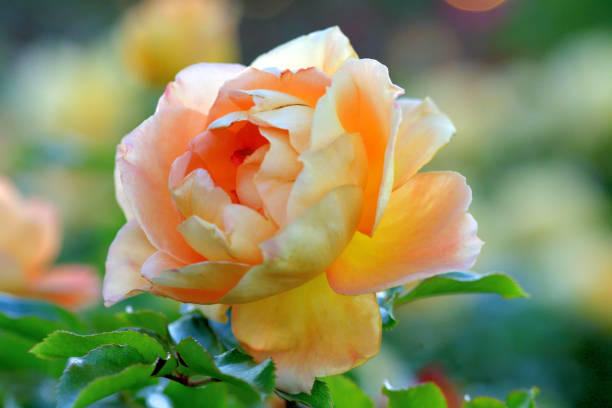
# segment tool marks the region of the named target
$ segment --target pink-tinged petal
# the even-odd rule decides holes
[[[61,265],[52,269],[32,282],[31,290],[34,296],[43,298],[71,309],[78,308],[93,304],[100,297],[100,282],[95,270],[90,267],[82,265]]]
[[[342,373],[364,362],[378,353],[381,337],[381,318],[375,295],[345,296],[335,293],[329,286],[323,274],[299,287],[256,302],[237,305],[233,305],[231,318],[233,333],[247,352],[259,362],[271,357],[275,363],[277,379],[276,383],[279,388],[289,393],[310,392],[315,378]]]
[[[303,168],[292,187],[287,204],[287,220],[290,222],[298,217],[330,191],[339,186],[350,184],[363,189],[367,175],[368,169],[367,157],[361,136],[357,134],[345,134],[341,135],[326,146],[317,150],[309,150],[298,157],[303,164]]]
[[[123,187],[119,170],[117,165],[114,169],[114,175],[115,197],[127,221],[129,221],[135,218],[134,212],[126,194]]]
[[[211,109],[208,119],[209,124],[230,113],[237,111],[245,111],[255,106],[259,96],[245,92],[266,89],[264,90],[281,92],[296,98],[309,106],[314,107],[319,99],[325,92],[326,87],[330,85],[330,78],[324,73],[316,68],[303,69],[296,72],[288,71],[273,73],[256,69],[251,67],[246,69],[234,78],[226,82],[221,88],[217,99]]]
[[[235,287],[217,303],[230,304],[250,302],[294,288],[303,284],[326,270],[342,251],[355,232],[360,215],[362,195],[361,188],[349,185],[336,188],[308,209],[303,214],[272,238],[260,244],[264,259],[263,263],[250,269]]]
[[[142,277],[140,272],[143,264],[156,250],[151,244],[135,219],[126,223],[119,231],[110,247],[106,262],[106,272],[103,287],[103,295],[106,306],[110,306],[123,299],[151,289],[151,284],[146,279]]]
[[[327,74],[332,76],[346,60],[357,56],[348,39],[338,27],[331,27],[324,30],[317,31],[307,35],[301,36],[275,48],[255,59],[251,65],[261,69],[270,67],[294,70],[303,68],[316,67]]]
[[[158,109],[165,107],[186,107],[190,109],[196,110],[205,115],[207,115],[211,107],[217,96],[219,90],[224,83],[239,74],[245,67],[239,64],[204,63],[200,63],[189,66],[178,73],[175,80],[168,85],[158,104]]]
[[[364,193],[364,208],[359,230],[364,233],[371,235],[384,212],[393,184],[393,156],[399,124],[401,119],[399,107],[395,106],[395,98],[404,91],[391,83],[386,67],[374,60],[363,59],[361,60],[350,60],[344,63],[332,79],[332,85],[316,107],[313,119],[311,139],[311,149],[317,149],[330,143],[344,133],[356,133],[361,135],[364,144],[368,162],[368,173]]]
[[[467,211],[471,200],[471,191],[462,175],[452,172],[429,172],[418,174],[392,193],[387,210],[372,238],[358,232],[341,255],[327,271],[329,283],[336,292],[349,295],[378,291],[447,272],[468,269],[474,264],[483,242],[477,237],[477,223]]]
[[[162,253],[157,253],[154,258],[143,267],[143,275],[154,284],[154,294],[167,297],[187,303],[208,304],[218,303],[219,299],[229,291],[242,277],[250,269],[250,265],[231,262],[216,262],[210,261],[197,263],[171,269],[172,260],[164,259],[168,256]],[[159,257],[163,259],[154,259]]]
[[[187,245],[176,228],[182,221],[181,214],[174,207],[168,186],[170,170],[173,161],[187,150],[190,140],[204,129],[205,117],[195,111],[182,108],[162,108],[129,135],[125,137],[118,149],[117,168],[120,174],[121,184],[134,213],[135,218],[151,242],[157,249],[165,251],[186,262],[194,262],[202,258]]]
[[[455,128],[449,118],[439,110],[435,104],[429,99],[422,100],[414,100],[401,98],[397,100],[402,112],[402,118],[399,129],[395,152],[394,188],[399,187],[417,172],[421,168],[430,161],[437,152],[447,143],[455,132]]]

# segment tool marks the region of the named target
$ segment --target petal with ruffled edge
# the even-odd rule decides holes
[[[110,306],[123,299],[151,289],[151,283],[141,276],[140,272],[143,264],[156,250],[149,242],[136,220],[130,220],[119,231],[110,247],[106,262],[106,272],[103,285],[103,296],[106,306]]]
[[[182,108],[162,108],[124,139],[118,149],[117,168],[120,174],[121,184],[126,197],[131,205],[135,217],[151,243],[157,248],[172,254],[184,262],[192,262],[201,260],[200,256],[188,246],[176,228],[182,221],[181,215],[174,207],[168,185],[170,169],[174,160],[186,151],[190,141],[204,129],[205,117],[195,111]]]
[[[196,110],[205,115],[207,115],[212,105],[217,97],[218,91],[225,82],[239,74],[245,67],[239,64],[205,63],[198,63],[190,66],[180,71],[176,76],[175,80],[168,85],[158,104],[158,109],[171,106],[182,106]]]
[[[255,59],[251,66],[262,69],[272,67],[280,69],[296,70],[301,68],[316,67],[327,74],[331,76],[336,72],[343,62],[350,58],[358,58],[348,39],[337,26],[335,26],[299,37],[279,46]]]
[[[315,150],[325,147],[345,133],[359,134],[365,147],[368,165],[367,176],[364,188],[364,208],[359,228],[361,232],[371,235],[385,210],[393,186],[394,166],[394,151],[401,114],[399,107],[395,105],[395,98],[404,91],[391,83],[386,67],[374,60],[363,59],[346,61],[332,79],[332,84],[315,108],[311,132],[310,149]],[[329,186],[327,182],[325,186],[314,180],[307,190],[320,189],[319,194],[324,194]],[[304,199],[297,197],[289,198],[298,209],[288,210],[299,215],[299,207],[304,208]],[[294,191],[291,195],[298,196],[300,191]],[[336,174],[330,174],[329,178],[335,178]],[[306,196],[305,201],[310,201]]]
[[[449,118],[439,110],[435,104],[429,99],[419,100],[401,98],[396,101],[401,108],[402,118],[398,133],[394,161],[395,165],[394,188],[400,187],[404,183],[433,158],[436,153],[447,143],[455,132],[455,128]]]
[[[330,85],[330,78],[317,68],[302,69],[295,72],[288,70],[281,72],[269,72],[249,67],[234,78],[226,82],[219,91],[217,99],[211,108],[208,120],[208,125],[230,113],[238,111],[247,111],[258,103],[262,103],[260,90],[268,90],[266,97],[274,99],[270,104],[284,103],[278,99],[278,94],[269,93],[273,91],[295,97],[302,103],[306,103],[309,107],[314,107],[321,96],[325,93],[326,87]],[[284,97],[284,102],[289,101]]]
[[[452,172],[429,172],[418,174],[392,193],[387,210],[373,238],[357,232],[342,254],[327,271],[329,283],[336,292],[349,295],[372,292],[422,279],[441,273],[468,269],[474,264],[483,242],[477,237],[477,223],[467,211],[471,200],[471,191],[462,175]]]
[[[65,307],[73,309],[90,305],[96,301],[99,297],[100,282],[94,269],[90,267],[82,265],[61,265],[52,269],[35,280],[32,284],[31,289],[34,295],[59,304]]]
[[[219,303],[233,304],[253,301],[297,287],[323,272],[340,254],[355,232],[361,211],[362,193],[360,187],[346,185],[334,189],[271,239],[260,244],[264,259],[263,263],[250,269],[235,287],[221,299]]]
[[[231,317],[233,333],[248,353],[258,362],[271,357],[275,363],[278,388],[291,393],[310,392],[315,378],[341,373],[361,364],[378,353],[381,336],[381,318],[375,295],[346,296],[337,294],[330,288],[323,274],[292,290],[256,302],[237,305],[233,305]]]

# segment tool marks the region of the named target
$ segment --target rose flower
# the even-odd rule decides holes
[[[99,281],[93,268],[82,265],[62,265],[55,267],[49,267],[50,262],[55,258],[59,247],[60,237],[58,218],[53,207],[46,203],[33,200],[24,200],[7,180],[0,178],[0,291],[26,297],[39,298],[58,303],[66,307],[74,308],[86,305],[97,299],[99,291]]]
[[[396,99],[403,91],[391,83],[386,67],[374,60],[358,59],[347,38],[335,27],[297,38],[257,58],[250,67],[219,64],[195,64],[180,72],[161,97],[155,114],[124,138],[117,151],[116,172],[117,197],[128,220],[110,247],[103,293],[108,305],[141,291],[192,303],[214,305],[221,311],[230,306],[233,334],[258,362],[270,357],[276,363],[279,388],[290,392],[309,391],[315,377],[340,373],[366,361],[379,351],[382,321],[374,292],[446,272],[471,268],[482,244],[476,235],[477,224],[467,211],[472,195],[462,176],[452,172],[416,173],[455,132],[450,120],[429,100]]]

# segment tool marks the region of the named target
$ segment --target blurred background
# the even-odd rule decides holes
[[[114,148],[122,137],[152,113],[165,85],[183,66],[200,61],[250,63],[257,55],[296,36],[338,24],[361,57],[376,58],[389,67],[392,80],[414,98],[430,96],[455,123],[458,133],[426,169],[454,170],[466,175],[475,195],[472,210],[486,244],[474,269],[479,272],[504,271],[516,277],[532,298],[509,301],[487,295],[438,298],[405,305],[398,312],[400,325],[386,334],[380,356],[350,373],[370,393],[376,396],[384,379],[398,387],[429,379],[445,385],[450,400],[469,394],[502,397],[513,389],[535,385],[541,388],[540,407],[612,407],[612,78],[612,2],[608,0],[309,0],[226,1],[222,0],[54,0],[1,1],[0,16],[0,173],[14,182],[25,196],[41,198],[57,206],[62,218],[63,241],[57,262],[91,264],[101,276],[108,246],[124,220],[114,198],[113,182]],[[58,369],[36,362],[26,365],[0,360],[0,397],[16,406],[53,406],[53,382],[46,375]],[[98,329],[104,329],[107,314],[129,306],[152,307],[176,316],[178,304],[144,295],[105,311],[100,304],[84,312]]]

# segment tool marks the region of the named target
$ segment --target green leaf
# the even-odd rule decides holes
[[[447,408],[445,397],[438,387],[432,383],[425,383],[403,390],[393,390],[383,386],[382,392],[389,398],[389,403],[388,408],[421,408],[425,407],[430,408]]]
[[[502,402],[496,399],[488,397],[478,397],[464,404],[463,408],[506,408],[506,405]]]
[[[30,351],[41,358],[63,358],[81,356],[85,355],[91,350],[101,346],[113,344],[130,346],[137,350],[144,358],[144,362],[153,363],[158,357],[167,358],[167,353],[159,342],[149,335],[133,330],[124,330],[119,331],[87,335],[79,335],[74,333],[63,331],[58,331],[51,334],[38,344]]]
[[[192,338],[186,338],[179,343],[175,349],[181,360],[187,367],[186,371],[190,374],[197,374],[206,376],[235,385],[245,391],[250,400],[262,400],[273,391],[274,383],[274,367],[271,358],[257,365],[251,357],[236,350],[229,351],[214,358]]]
[[[0,329],[11,331],[27,338],[38,341],[51,332],[61,329],[68,329],[79,330],[83,328],[83,325],[74,315],[58,306],[43,301],[26,299],[4,294],[0,294]]]
[[[539,393],[539,388],[534,387],[527,391],[522,390],[513,392],[508,395],[506,401],[507,408],[536,408],[535,398]]]
[[[25,338],[13,332],[0,329],[0,371],[6,373],[25,372],[29,372],[35,371],[55,377],[59,377],[64,367],[65,363],[61,361],[44,361],[29,353],[28,352],[36,342],[30,339]],[[3,385],[0,385],[1,390]]]
[[[174,407],[196,407],[219,408],[226,408],[228,397],[228,392],[226,384],[222,383],[212,383],[202,387],[192,388],[194,387],[187,387],[175,382],[170,382],[163,392],[170,398],[173,403]]]
[[[401,304],[424,298],[442,295],[454,294],[483,293],[497,294],[507,299],[526,297],[529,295],[511,278],[507,275],[500,273],[494,273],[481,275],[467,272],[452,272],[423,280],[405,294],[398,297],[395,303]]]
[[[333,408],[334,405],[330,391],[326,383],[320,380],[316,380],[313,385],[312,389],[310,393],[289,394],[279,390],[275,390],[277,394],[286,400],[302,403],[312,408]]]
[[[120,391],[149,384],[154,380],[150,375],[153,368],[151,364],[147,364],[145,359],[134,347],[115,345],[105,345],[90,352],[82,358],[75,358],[70,362],[60,380],[58,391],[58,407],[67,408],[76,408],[88,406],[96,401]]]
[[[392,329],[398,322],[394,315],[394,305],[396,300],[403,290],[403,287],[399,286],[383,291],[377,293],[377,298],[381,315],[383,329]]]
[[[330,391],[333,402],[334,408],[374,408],[375,406],[373,402],[353,381],[346,377],[339,374],[338,376],[328,377],[324,379]]]
[[[221,345],[219,341],[209,326],[207,320],[198,313],[193,313],[182,317],[169,325],[168,329],[171,337],[176,344],[190,337],[195,340],[210,353],[214,355],[218,354],[222,352]]]
[[[126,327],[134,327],[146,329],[153,331],[165,338],[168,339],[169,335],[167,327],[168,323],[166,316],[160,313],[149,310],[143,310],[139,311],[128,311],[116,314],[117,319]]]

